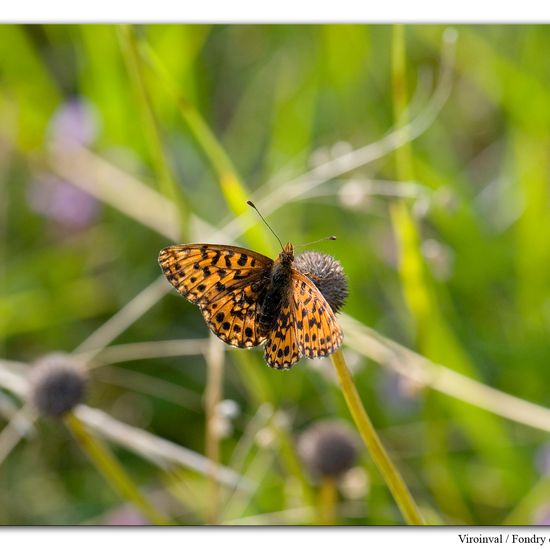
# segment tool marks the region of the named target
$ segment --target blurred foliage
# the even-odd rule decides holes
[[[441,65],[443,26],[308,25],[230,26],[4,25],[0,27],[0,357],[28,362],[57,349],[70,352],[160,275],[156,257],[170,240],[123,212],[138,199],[124,194],[119,205],[82,191],[97,174],[79,161],[83,149],[101,160],[176,204],[182,240],[205,241],[208,227],[221,228],[246,210],[245,198],[263,196],[324,162],[381,139],[403,115],[411,121],[429,102]],[[350,293],[344,312],[433,360],[513,395],[548,406],[550,339],[550,165],[550,66],[542,56],[550,46],[550,32],[547,26],[458,26],[455,61],[449,98],[429,128],[407,146],[329,181],[299,200],[286,202],[268,218],[283,241],[303,243],[334,233],[339,240],[313,246],[338,258],[349,277]],[[392,372],[346,350],[361,397],[429,522],[455,524],[535,523],[548,521],[550,501],[544,480],[549,471],[547,433],[511,423],[478,408],[424,388],[412,387]],[[251,496],[221,492],[221,521],[282,524],[316,523],[314,506],[318,489],[300,464],[294,446],[299,434],[319,419],[350,418],[328,361],[303,361],[288,374],[269,370],[258,351],[229,350],[223,385],[223,399],[238,405],[238,414],[226,417],[219,458],[257,483]],[[39,418],[34,429],[0,465],[0,524],[33,524],[139,522],[93,468],[62,424]],[[90,404],[121,420],[202,453],[205,448],[205,416],[201,404],[207,377],[204,356],[138,360],[92,370]],[[167,475],[126,451],[114,450],[122,465],[143,491],[174,499],[170,513],[182,524],[205,522],[209,494],[204,477],[181,470]],[[363,453],[360,464],[340,486],[336,521],[343,524],[394,524],[402,521],[371,460]],[[197,309],[170,292],[117,338],[116,344],[206,337],[208,331]],[[259,223],[236,242],[272,256],[278,245]],[[277,421],[251,435],[247,432],[264,402],[270,402]],[[188,400],[166,399],[165,383],[187,390]],[[74,162],[71,179],[60,168],[59,157]],[[251,436],[250,448],[239,464],[238,456]],[[398,185],[414,191],[406,198],[400,196]],[[13,403],[11,394],[0,389],[1,399]],[[128,370],[151,378],[125,376]]]

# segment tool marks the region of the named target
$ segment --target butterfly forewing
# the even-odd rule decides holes
[[[233,289],[237,286],[245,286],[251,277],[270,270],[273,262],[270,258],[246,249],[237,247],[203,244],[193,244],[189,245],[177,245],[164,248],[159,255],[159,263],[166,277],[179,293],[195,304],[220,298],[226,290]]]
[[[169,246],[160,252],[159,263],[169,282],[186,298],[199,306],[210,329],[226,343],[239,347],[251,347],[261,344],[267,335],[261,333],[256,322],[256,310],[266,286],[273,261],[265,256],[243,248],[226,246],[203,244]]]
[[[342,333],[332,309],[316,286],[303,274],[293,269],[291,296],[291,306],[293,321],[298,342],[299,354],[311,358],[323,357],[329,355],[339,348],[343,339]]]

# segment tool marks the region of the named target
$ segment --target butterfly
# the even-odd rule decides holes
[[[332,309],[312,280],[306,274],[299,271],[294,264],[294,247],[288,242],[275,260],[253,251],[241,247],[209,244],[193,244],[169,246],[160,251],[159,264],[166,278],[182,296],[199,307],[210,330],[224,342],[234,347],[247,348],[264,345],[265,360],[270,367],[278,369],[288,369],[304,356],[310,358],[324,357],[332,353],[342,345],[343,335]]]

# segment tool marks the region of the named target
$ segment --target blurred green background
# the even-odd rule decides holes
[[[498,26],[240,25],[226,26],[2,25],[0,35],[0,358],[30,364],[51,351],[72,352],[159,277],[158,251],[172,242],[208,241],[247,246],[273,257],[278,245],[245,204],[247,198],[255,199],[284,242],[303,243],[335,233],[339,240],[312,246],[339,259],[348,275],[350,292],[344,313],[439,364],[524,400],[550,407],[550,185],[550,32],[548,26]],[[117,444],[111,447],[131,479],[176,523],[317,524],[318,487],[295,450],[300,434],[323,418],[351,422],[329,361],[302,361],[287,374],[268,369],[259,351],[226,350],[221,397],[213,396],[218,423],[209,449],[205,429],[205,387],[217,350],[198,310],[160,282],[154,288],[158,295],[122,329],[95,347],[143,342],[147,352],[90,367],[88,404],[115,419],[200,453],[216,457],[253,482],[249,491],[227,492],[203,475],[181,467],[161,465]],[[538,524],[550,521],[548,430],[510,421],[466,402],[419,385],[361,353],[350,337],[343,347],[365,405],[429,524]],[[61,422],[39,418],[0,464],[0,524],[140,523],[148,521],[109,486]],[[398,524],[404,521],[366,452],[361,451],[357,465],[339,483],[335,522],[342,524]],[[0,428],[5,429],[23,398],[0,383]],[[205,353],[166,357],[166,348],[150,342],[197,340]],[[399,125],[403,147],[396,147],[389,133]]]

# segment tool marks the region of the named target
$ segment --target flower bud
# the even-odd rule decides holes
[[[348,471],[355,465],[358,455],[358,447],[356,435],[347,425],[338,421],[325,421],[317,423],[301,435],[298,444],[298,452],[313,477],[329,477],[338,478]]]
[[[30,374],[30,402],[39,413],[45,416],[60,417],[71,410],[84,399],[86,392],[86,377],[79,364],[69,355],[62,353],[54,353],[46,356],[37,361]]]

